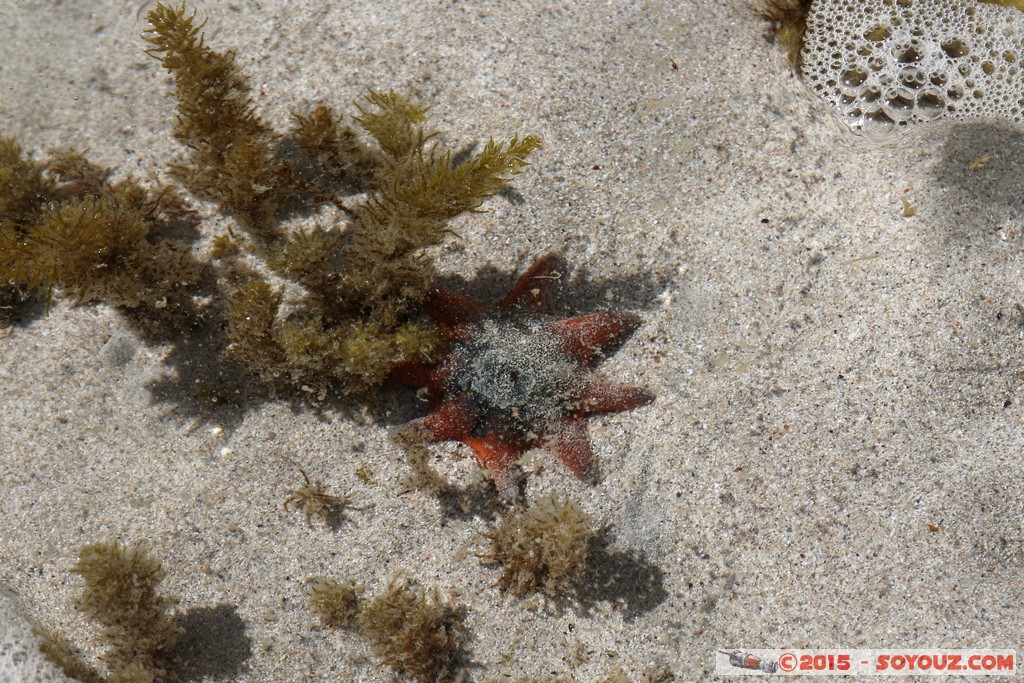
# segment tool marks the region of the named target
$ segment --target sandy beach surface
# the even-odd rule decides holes
[[[752,648],[1024,648],[1024,403],[1022,178],[1024,136],[995,124],[941,126],[901,144],[882,147],[851,138],[795,78],[747,2],[308,2],[207,0],[207,41],[234,51],[253,85],[257,111],[280,130],[288,128],[290,111],[327,103],[347,112],[368,87],[412,92],[432,106],[431,119],[454,150],[520,134],[539,134],[544,144],[510,192],[486,201],[486,213],[460,217],[436,259],[451,285],[480,300],[497,301],[537,256],[559,251],[570,267],[554,293],[557,315],[608,309],[636,311],[645,322],[599,369],[614,383],[646,386],[658,397],[650,406],[589,421],[604,478],[595,486],[577,481],[550,455],[528,455],[526,499],[555,493],[575,500],[606,532],[595,584],[562,606],[508,595],[495,587],[501,569],[481,563],[485,533],[503,508],[496,499],[461,510],[409,484],[409,469],[389,434],[422,412],[411,394],[387,393],[371,405],[303,405],[271,398],[203,408],[176,379],[189,372],[171,346],[146,344],[114,308],[69,305],[58,297],[52,309],[0,333],[0,584],[17,593],[23,610],[96,657],[102,652],[96,629],[73,605],[82,581],[70,571],[84,542],[145,540],[162,562],[186,626],[193,681],[396,681],[357,635],[320,629],[303,593],[308,576],[350,578],[376,592],[402,572],[466,608],[466,681],[601,681],[620,668],[632,681],[712,680],[717,650]],[[183,151],[170,134],[175,116],[170,78],[142,49],[138,1],[0,1],[0,131],[39,157],[68,145],[120,173],[159,179]],[[333,528],[284,509],[284,500],[301,482],[300,468],[358,506]],[[483,479],[465,445],[435,446],[432,466],[463,488]],[[200,200],[204,234],[215,235],[231,221]],[[296,218],[296,229],[332,216]]]

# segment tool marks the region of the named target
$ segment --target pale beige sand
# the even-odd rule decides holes
[[[516,274],[542,253],[561,250],[573,266],[559,297],[560,314],[609,306],[640,311],[647,322],[601,369],[617,382],[648,385],[659,397],[651,407],[592,420],[591,434],[606,476],[596,488],[579,483],[551,458],[528,480],[528,497],[560,492],[575,499],[615,536],[601,571],[615,582],[561,613],[504,595],[493,587],[499,572],[477,560],[489,514],[456,516],[428,494],[406,491],[407,469],[387,433],[416,409],[392,398],[384,419],[265,403],[194,417],[194,407],[148,387],[168,375],[168,348],[144,346],[114,309],[64,305],[0,337],[0,583],[16,589],[35,616],[97,653],[93,629],[70,606],[80,583],[69,571],[83,542],[149,540],[199,638],[224,651],[210,679],[256,681],[390,681],[357,637],[316,630],[302,592],[307,575],[350,576],[374,589],[401,571],[454,595],[467,607],[471,680],[537,680],[555,674],[595,682],[619,665],[634,678],[662,664],[684,681],[710,678],[716,649],[768,647],[1024,647],[1024,465],[1022,461],[1022,283],[1024,139],[992,125],[942,129],[907,145],[884,150],[851,142],[792,77],[745,2],[556,2],[303,3],[243,0],[208,4],[210,43],[237,50],[258,91],[258,110],[282,129],[292,109],[325,102],[344,108],[368,86],[412,90],[433,105],[433,119],[455,148],[517,133],[538,133],[546,144],[514,187],[523,200],[493,199],[487,214],[462,218],[439,259],[445,271],[464,279],[491,268],[474,296],[499,298]],[[141,50],[133,2],[8,2],[0,4],[0,129],[34,150],[72,144],[97,161],[140,176],[162,170],[181,151],[169,134],[173,116],[168,77]],[[301,466],[366,508],[332,531],[281,509]],[[480,479],[466,448],[438,447],[436,466],[462,485]],[[906,218],[901,197],[918,209]]]

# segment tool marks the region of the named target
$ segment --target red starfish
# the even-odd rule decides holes
[[[589,369],[602,347],[638,327],[641,318],[631,313],[604,312],[568,319],[554,319],[549,314],[549,294],[564,263],[556,254],[539,259],[521,276],[507,296],[488,314],[488,307],[444,289],[434,287],[423,306],[452,342],[444,358],[433,364],[404,362],[391,374],[394,381],[427,389],[429,400],[429,414],[415,422],[424,429],[430,441],[458,440],[472,447],[479,462],[493,472],[496,486],[503,498],[516,498],[516,460],[530,449],[541,445],[554,452],[579,479],[594,479],[597,468],[585,420],[592,415],[629,410],[648,403],[654,398],[646,389],[608,384]]]

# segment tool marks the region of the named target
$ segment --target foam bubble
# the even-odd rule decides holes
[[[916,124],[944,118],[965,119],[983,117],[1005,118],[1023,128],[1024,58],[1024,11],[968,0],[861,0],[815,0],[808,17],[802,71],[812,89],[833,106],[851,129],[872,138],[882,138]]]

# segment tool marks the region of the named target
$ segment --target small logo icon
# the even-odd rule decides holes
[[[737,650],[729,652],[723,651],[718,651],[722,654],[726,655],[729,659],[729,664],[734,667],[745,669],[761,671],[772,675],[778,671],[779,665],[777,661],[766,661],[754,655]]]

